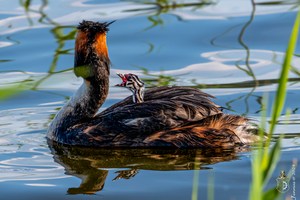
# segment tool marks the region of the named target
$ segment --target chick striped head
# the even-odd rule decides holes
[[[123,87],[124,87],[130,90],[133,94],[133,102],[136,103],[142,103],[144,100],[144,82],[140,80],[138,76],[134,74],[130,73],[128,74],[116,74],[122,79],[122,83],[116,85],[116,86]]]

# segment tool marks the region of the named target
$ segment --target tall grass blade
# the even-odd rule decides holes
[[[269,133],[272,134],[274,131],[276,122],[282,111],[285,101],[287,83],[288,79],[288,75],[290,70],[292,58],[296,47],[298,37],[300,18],[300,12],[298,12],[292,31],[288,45],[286,52],[286,53],[280,76],[279,83],[277,90],[276,97],[275,101],[273,105],[272,116],[271,124]]]
[[[274,200],[278,199],[280,195],[279,191],[275,188],[272,188],[270,189],[266,192],[264,194],[262,199],[265,200]]]
[[[200,166],[200,161],[198,159],[198,154],[196,154],[195,159],[194,172],[193,180],[192,193],[191,200],[197,200],[198,198],[198,190],[199,178],[200,168],[199,170]]]
[[[270,139],[272,136],[274,132],[277,120],[281,114],[282,111],[285,103],[286,93],[287,84],[289,72],[290,71],[292,58],[295,51],[297,41],[298,37],[299,28],[300,20],[300,11],[299,11],[296,17],[296,18],[290,37],[288,45],[285,56],[284,63],[283,63],[281,72],[275,100],[273,104],[272,111],[272,116],[268,138],[269,138],[266,142],[266,146],[270,146]],[[268,157],[268,151],[264,151],[264,156],[262,162],[264,170],[268,165],[269,158]]]
[[[274,188],[266,192],[263,192],[263,188],[267,183],[271,176],[275,168],[280,157],[282,135],[277,141],[270,152],[268,149],[271,141],[272,136],[274,132],[277,121],[283,109],[285,102],[287,85],[289,72],[291,67],[291,63],[292,59],[296,46],[299,29],[300,19],[300,10],[298,13],[292,30],[285,57],[282,67],[277,90],[275,100],[272,106],[272,116],[268,138],[265,143],[265,149],[261,141],[259,148],[257,152],[253,157],[252,168],[252,176],[253,178],[250,193],[250,199],[254,200],[271,199],[277,199],[281,194]],[[263,110],[265,109],[263,106]]]
[[[200,170],[198,169],[194,169],[193,185],[192,190],[192,198],[190,199],[195,200],[199,199],[198,198],[198,190],[199,176]]]
[[[212,170],[210,174],[209,175],[208,180],[208,184],[207,199],[210,200],[214,200],[214,175]]]
[[[278,139],[273,147],[269,153],[268,161],[266,167],[263,172],[263,179],[262,179],[264,182],[266,184],[272,175],[273,172],[275,168],[280,157],[281,152],[281,148],[282,136],[282,134],[279,139]]]
[[[14,85],[15,86],[12,86],[0,88],[0,101],[3,100],[10,98],[12,96],[16,95],[21,92],[25,90],[22,87]]]

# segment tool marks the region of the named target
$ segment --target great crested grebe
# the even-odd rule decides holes
[[[100,147],[164,147],[187,148],[233,147],[248,144],[260,139],[256,134],[257,128],[250,124],[246,117],[223,114],[219,106],[211,101],[212,96],[197,89],[177,86],[167,87],[157,87],[142,91],[140,95],[131,96],[97,114],[98,110],[104,102],[108,93],[109,85],[110,62],[106,40],[106,34],[110,23],[103,23],[88,21],[83,21],[77,27],[78,31],[75,44],[75,54],[74,71],[76,75],[83,78],[84,82],[74,95],[62,108],[55,117],[49,127],[47,134],[48,139],[63,144]],[[123,81],[121,85],[128,87],[130,79],[127,75],[119,75]],[[130,88],[134,94],[138,91],[134,88]]]

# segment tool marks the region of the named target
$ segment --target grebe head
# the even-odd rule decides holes
[[[105,33],[110,30],[109,29],[108,26],[114,22],[116,21],[109,22],[105,22],[101,23],[102,22],[96,22],[83,20],[77,27],[77,29],[82,31],[85,32],[92,34],[101,33]]]
[[[133,94],[133,102],[136,103],[140,103],[144,101],[144,82],[141,81],[137,75],[129,73],[130,74],[116,74],[122,79],[122,83],[115,85],[118,86],[128,88]]]
[[[92,78],[101,79],[101,75],[104,78],[108,77],[109,73],[110,62],[108,54],[108,50],[106,42],[106,34],[109,29],[109,25],[114,22],[105,22],[103,23],[83,20],[77,27],[78,30],[75,45],[75,54],[74,71],[76,75],[82,77],[87,80]]]

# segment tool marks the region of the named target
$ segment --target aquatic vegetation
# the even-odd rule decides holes
[[[40,76],[30,76],[26,79],[21,81],[15,82],[7,86],[0,86],[0,101],[11,97],[27,90],[36,90],[39,85],[49,78],[54,74],[58,74],[67,71],[72,70],[72,68],[65,70],[56,71],[57,65],[59,58],[63,55],[69,54],[74,49],[64,49],[65,43],[69,40],[74,40],[76,33],[76,28],[73,26],[63,26],[49,18],[47,14],[45,13],[45,9],[48,5],[48,1],[46,0],[41,1],[42,4],[36,9],[31,8],[33,3],[31,0],[22,0],[18,3],[24,8],[25,13],[31,12],[40,14],[39,23],[51,25],[55,27],[50,30],[57,43],[57,47],[54,52],[53,59],[49,67],[48,74]],[[32,20],[28,14],[27,18],[32,27]],[[11,60],[0,60],[0,62],[7,62]],[[23,73],[26,74],[26,72]]]
[[[149,0],[145,0],[141,1],[137,0],[127,0],[129,1],[147,5],[151,5],[154,7],[148,8],[146,9],[156,11],[151,15],[147,17],[150,22],[151,22],[151,26],[150,26],[144,30],[148,30],[155,27],[159,25],[164,25],[164,21],[160,15],[171,11],[179,8],[192,7],[193,9],[197,9],[210,5],[215,4],[215,2],[211,0],[201,0],[194,2],[181,2],[165,0],[157,0],[153,1]],[[134,10],[135,11],[140,11],[140,9],[136,9],[138,10]],[[133,10],[129,10],[132,11],[134,11]]]
[[[140,68],[142,71],[143,75],[145,75],[150,77],[152,78],[145,78],[142,80],[146,83],[147,87],[153,87],[162,86],[175,85],[176,78],[172,76],[168,75],[166,75],[162,72],[159,74],[151,74],[147,68],[141,67]]]
[[[280,193],[275,187],[265,192],[264,188],[268,182],[275,168],[280,157],[281,149],[281,144],[283,135],[279,138],[271,149],[271,150],[268,149],[276,126],[277,121],[282,112],[285,101],[287,88],[288,77],[288,73],[290,69],[292,58],[296,47],[298,36],[300,21],[300,12],[298,12],[290,38],[288,46],[286,51],[286,55],[283,63],[276,95],[273,105],[272,114],[272,118],[270,124],[270,129],[267,135],[268,137],[265,143],[262,142],[259,144],[257,152],[254,153],[252,165],[252,182],[250,194],[250,199],[256,200],[263,199],[275,199],[279,197]],[[266,123],[266,119],[265,112],[266,114],[265,102],[263,107],[264,113],[262,117],[262,127]],[[260,131],[261,138],[263,138],[263,130]]]
[[[174,151],[156,150],[101,150],[60,147],[49,148],[44,136],[49,123],[63,103],[70,96],[80,83],[73,74],[72,69],[73,40],[76,32],[73,26],[82,18],[102,21],[118,19],[109,34],[111,45],[110,53],[113,59],[111,78],[112,86],[116,81],[115,72],[126,71],[139,74],[149,87],[168,85],[190,86],[205,90],[217,97],[216,101],[226,108],[226,112],[245,115],[260,121],[259,116],[263,115],[261,124],[269,129],[269,120],[274,92],[279,81],[278,74],[281,68],[286,43],[295,13],[299,5],[299,0],[249,1],[221,0],[169,0],[156,0],[84,1],[12,0],[1,3],[1,27],[0,48],[1,52],[0,87],[0,170],[0,185],[3,190],[3,195],[10,199],[19,199],[23,196],[33,199],[39,194],[53,194],[55,199],[108,197],[117,199],[121,196],[128,199],[143,199],[144,195],[153,199],[166,198],[177,199],[221,199],[225,196],[231,199],[245,199],[252,192],[266,198],[274,199],[279,194],[275,189],[267,191],[276,184],[275,178],[279,175],[278,170],[284,170],[299,152],[299,108],[300,54],[298,49],[294,55],[288,79],[286,106],[290,111],[276,120],[276,129],[269,146],[261,144],[252,148],[256,156],[261,151],[260,160],[253,161],[253,174],[250,166],[251,152],[228,152],[216,150],[212,152],[193,150]],[[129,94],[111,86],[110,96],[105,106],[109,106],[125,97]],[[270,153],[270,162],[263,164],[270,170],[264,171],[262,164],[265,150]],[[255,176],[252,183],[264,186],[249,189],[251,175]],[[19,187],[22,194],[11,193],[11,188]],[[285,133],[280,143],[274,143],[280,138],[279,133]],[[297,181],[300,175],[297,167]],[[269,97],[262,97],[268,92]]]

